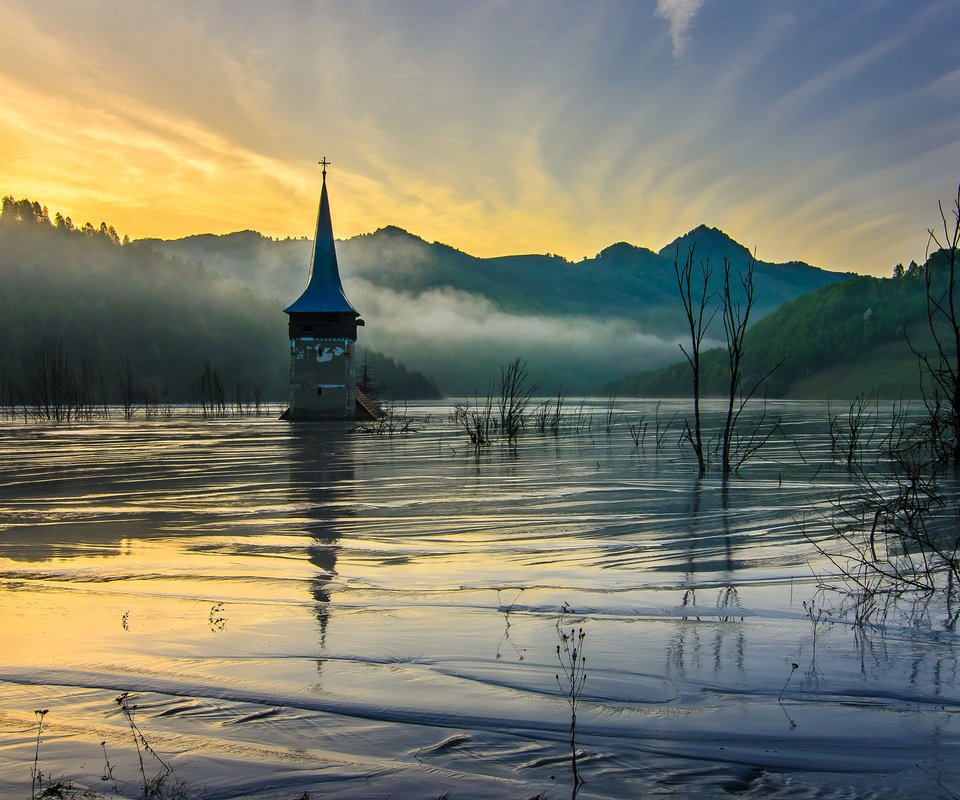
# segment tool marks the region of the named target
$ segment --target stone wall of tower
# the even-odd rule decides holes
[[[309,419],[354,418],[356,405],[356,387],[354,369],[354,342],[347,338],[323,338],[302,337],[291,339],[291,360],[289,413],[291,418]]]

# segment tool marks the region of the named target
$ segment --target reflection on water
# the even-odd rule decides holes
[[[303,511],[305,532],[313,539],[307,547],[308,561],[318,570],[309,582],[310,592],[315,602],[315,613],[319,626],[321,649],[325,646],[329,621],[333,581],[337,575],[337,556],[340,546],[340,519],[351,514],[351,491],[355,476],[352,445],[355,440],[344,428],[312,424],[291,427],[289,443],[290,493],[292,503]]]
[[[840,597],[817,588],[815,554],[805,538],[826,530],[819,513],[850,478],[831,461],[823,406],[783,403],[785,437],[738,475],[698,477],[689,455],[671,447],[635,449],[626,429],[577,437],[523,437],[516,452],[493,450],[478,457],[438,407],[410,409],[434,417],[416,436],[353,436],[345,426],[291,425],[270,420],[175,420],[59,427],[5,425],[0,434],[0,608],[4,629],[0,794],[23,797],[32,759],[32,708],[48,708],[59,738],[48,755],[62,772],[82,777],[104,741],[119,774],[136,775],[136,755],[111,703],[120,692],[143,693],[142,724],[163,752],[183,764],[181,778],[217,796],[300,795],[501,797],[562,796],[569,786],[569,713],[557,688],[556,622],[562,608],[575,609],[565,623],[585,628],[588,669],[576,730],[586,798],[648,795],[782,797],[922,796],[956,780],[957,642],[939,607],[900,608],[884,631],[853,628]],[[815,631],[804,601],[831,614]],[[652,414],[654,403],[624,405],[627,417]]]
[[[686,554],[682,593],[679,605],[683,612],[674,635],[666,647],[666,673],[686,678],[688,664],[697,672],[702,668],[705,648],[712,656],[713,671],[715,675],[732,666],[743,673],[746,649],[745,626],[739,611],[741,603],[734,573],[745,565],[735,562],[734,556],[737,540],[731,533],[730,477],[722,475],[719,485],[707,486],[703,477],[695,478],[690,492],[689,509],[690,537]],[[720,585],[700,590],[701,598],[708,594],[707,604],[712,630],[706,640],[697,598],[697,571],[715,576]],[[713,547],[705,548],[702,540],[713,535],[718,540]],[[705,549],[714,554],[707,559],[702,558]],[[718,502],[719,510],[711,507]]]

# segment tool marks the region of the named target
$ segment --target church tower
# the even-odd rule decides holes
[[[346,298],[339,273],[326,182],[327,162],[325,158],[320,163],[324,169],[314,247],[307,286],[298,299],[283,311],[289,316],[289,333],[291,352],[289,407],[280,418],[289,420],[352,419],[357,415],[357,390],[354,372],[354,354],[358,327],[365,323]]]

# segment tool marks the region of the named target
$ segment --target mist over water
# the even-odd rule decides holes
[[[501,310],[484,296],[447,288],[433,289],[415,295],[394,291],[360,280],[353,280],[350,294],[376,323],[365,336],[372,348],[387,351],[411,368],[440,377],[447,393],[486,393],[486,380],[497,374],[506,354],[523,352],[531,374],[544,391],[587,392],[632,372],[659,367],[677,360],[680,353],[677,342],[645,331],[640,325],[622,318],[598,318],[594,316],[514,314]]]
[[[347,424],[291,425],[266,418],[108,422],[65,427],[3,423],[0,432],[0,608],[5,632],[0,662],[0,795],[28,796],[36,733],[33,709],[49,709],[39,761],[43,770],[99,792],[139,797],[139,775],[132,737],[113,699],[122,692],[136,693],[140,729],[189,789],[210,798],[381,797],[565,797],[571,794],[569,712],[558,687],[558,626],[584,628],[587,678],[578,715],[577,741],[584,784],[578,797],[931,797],[957,781],[957,641],[937,611],[892,616],[884,629],[855,630],[840,594],[818,591],[817,574],[827,570],[806,538],[828,533],[822,514],[851,478],[830,460],[826,406],[815,403],[770,404],[785,431],[737,476],[698,479],[691,456],[677,447],[677,419],[655,447],[656,402],[628,401],[617,412],[649,426],[643,448],[635,448],[622,417],[607,435],[598,403],[590,433],[521,437],[516,453],[498,446],[478,456],[441,406],[411,405],[419,431],[401,438],[355,434]],[[815,640],[804,600],[831,612]],[[683,403],[661,404],[660,428],[688,411]],[[103,782],[103,743],[114,770]]]

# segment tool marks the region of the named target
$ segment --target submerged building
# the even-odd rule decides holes
[[[357,389],[354,367],[357,329],[365,323],[346,297],[339,274],[326,181],[328,161],[320,161],[323,168],[323,178],[313,252],[307,286],[297,300],[283,311],[289,316],[290,362],[289,406],[280,419],[295,420],[374,418],[377,410]]]

